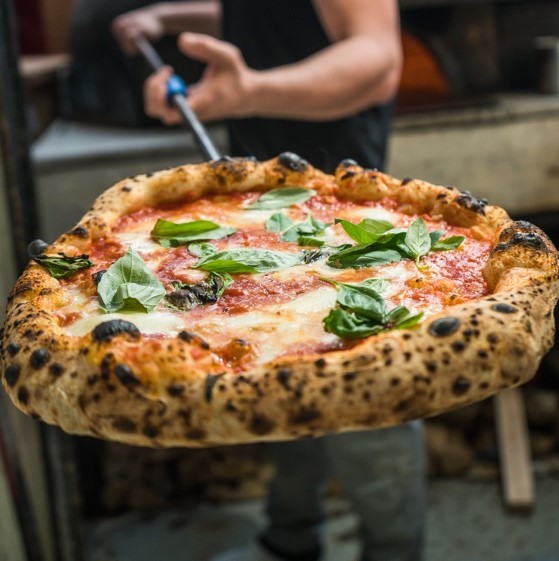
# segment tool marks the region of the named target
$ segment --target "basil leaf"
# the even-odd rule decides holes
[[[437,251],[445,251],[455,249],[459,247],[466,238],[462,236],[451,236],[449,237],[438,241],[433,245],[432,250]]]
[[[361,287],[345,284],[341,284],[337,298],[337,302],[343,307],[348,308],[356,314],[375,321],[382,324],[385,314],[385,303],[383,298],[374,290],[366,287]]]
[[[378,278],[369,278],[357,284],[356,286],[361,286],[369,288],[374,290],[378,293],[384,292],[390,284],[389,280]]]
[[[404,240],[406,249],[409,255],[418,263],[420,258],[428,253],[431,248],[431,239],[427,228],[423,219],[419,218],[412,223],[407,232]]]
[[[65,279],[70,277],[81,270],[93,266],[93,262],[89,258],[88,254],[84,254],[73,257],[67,256],[65,253],[61,252],[56,255],[50,255],[42,254],[32,257],[34,261],[43,267],[47,269],[52,276],[57,279]]]
[[[304,236],[299,236],[297,241],[299,246],[308,246],[321,247],[325,245],[325,241],[316,237],[303,235]]]
[[[377,242],[381,234],[393,228],[393,225],[384,221],[378,221],[370,219],[366,219],[357,224],[342,219],[335,222],[339,223],[348,235],[348,236],[359,244],[369,244]]]
[[[314,190],[300,187],[285,187],[271,190],[261,195],[256,202],[245,208],[253,210],[266,210],[284,208],[291,206],[291,205],[303,203],[313,197],[317,193]]]
[[[374,267],[400,261],[402,257],[398,251],[389,249],[376,251],[367,251],[368,246],[361,246],[361,249],[356,249],[353,253],[347,250],[343,250],[330,256],[327,262],[329,266],[336,268],[357,268]],[[355,247],[359,248],[360,246]]]
[[[282,240],[292,242],[298,241],[299,245],[304,245],[299,242],[299,238],[312,236],[325,230],[330,225],[313,218],[310,214],[309,214],[304,222],[295,224],[285,231],[282,237]]]
[[[444,232],[442,231],[433,231],[429,233],[429,234],[431,242],[431,249],[441,238],[444,234]]]
[[[235,233],[236,229],[232,227],[222,227],[212,221],[206,220],[199,220],[183,223],[176,223],[162,219],[158,219],[151,233],[152,238],[165,247],[176,247],[197,240],[211,240],[220,239]]]
[[[298,254],[287,253],[269,250],[240,248],[220,251],[214,253],[203,257],[194,267],[204,270],[225,273],[256,273],[265,272],[282,269],[298,265],[302,263],[302,256]]]
[[[372,322],[351,312],[341,309],[333,309],[323,320],[325,331],[332,333],[344,339],[354,339],[363,338],[380,333],[383,329],[382,325],[372,323]]]
[[[185,311],[201,305],[216,302],[222,295],[226,289],[233,281],[232,277],[226,273],[223,274],[211,272],[207,279],[198,283],[189,285],[178,282],[173,284],[175,290],[165,296],[168,305],[173,308],[178,310]]]
[[[204,257],[212,254],[216,252],[217,248],[213,244],[201,242],[201,243],[195,242],[188,245],[188,251],[192,254],[198,257]]]
[[[421,312],[414,315],[409,315],[406,319],[402,320],[395,325],[394,328],[399,329],[407,329],[416,326],[420,322],[425,313]]]
[[[152,273],[138,254],[134,249],[129,248],[126,254],[113,263],[103,275],[97,287],[101,306],[108,313],[119,311],[142,311],[147,312],[152,311],[166,294],[165,289],[156,276]]]
[[[271,232],[277,232],[277,233],[285,231],[293,225],[293,220],[288,216],[281,213],[275,213],[265,222],[266,229]]]

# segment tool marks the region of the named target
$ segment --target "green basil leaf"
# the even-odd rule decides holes
[[[136,311],[140,310],[146,312],[152,311],[163,298],[166,293],[165,289],[158,279],[150,270],[135,250],[129,248],[126,254],[113,263],[103,275],[97,287],[99,297],[102,308],[109,313],[120,311]]]
[[[81,270],[93,266],[93,262],[90,260],[88,255],[84,254],[73,257],[68,256],[62,252],[55,255],[51,255],[41,254],[33,258],[34,261],[43,267],[47,269],[52,276],[57,279],[65,279],[70,277]]]
[[[375,290],[365,287],[361,287],[353,285],[342,284],[338,293],[337,301],[342,307],[347,308],[356,314],[379,323],[383,323],[386,309],[384,300]]]
[[[317,193],[314,190],[300,187],[285,187],[271,190],[261,195],[256,202],[245,208],[252,210],[268,210],[273,209],[286,208],[292,205],[302,203],[313,197]]]
[[[282,240],[292,242],[298,242],[302,245],[299,241],[299,237],[306,237],[315,235],[325,230],[330,225],[313,218],[309,213],[306,219],[306,221],[294,224],[283,233]]]
[[[431,250],[435,244],[439,241],[444,234],[444,232],[442,231],[433,231],[429,233],[429,234],[431,241]]]
[[[175,247],[187,244],[193,241],[221,239],[235,233],[236,229],[232,227],[223,227],[209,220],[199,220],[183,223],[176,223],[162,219],[158,219],[151,233],[152,238],[165,247]]]
[[[173,284],[175,290],[165,296],[168,305],[176,310],[186,311],[198,306],[216,302],[222,295],[228,286],[233,282],[233,278],[227,273],[222,274],[211,272],[207,279],[195,284],[185,284],[178,282]]]
[[[439,251],[445,251],[455,249],[459,247],[466,238],[462,236],[452,236],[438,241],[433,245],[432,250]]]
[[[420,258],[428,253],[431,248],[431,239],[427,228],[423,219],[419,218],[410,225],[405,237],[405,244],[410,256],[417,262],[418,262]]]
[[[192,254],[198,257],[204,257],[212,254],[216,252],[217,248],[213,244],[201,242],[201,243],[195,242],[188,245],[188,251]]]
[[[256,273],[272,271],[291,267],[302,263],[302,256],[298,254],[287,253],[269,250],[240,248],[215,252],[202,258],[194,267],[204,270],[225,273]]]
[[[306,246],[321,247],[325,245],[325,241],[322,239],[316,237],[303,235],[298,237],[297,241],[299,246]]]
[[[380,221],[369,219],[365,219],[358,224],[353,223],[342,219],[335,222],[339,223],[348,235],[348,236],[359,244],[369,244],[377,242],[381,234],[393,228],[392,224],[384,221]]]
[[[285,231],[293,225],[293,220],[285,214],[281,213],[274,213],[265,223],[267,230],[271,232],[275,232],[279,233]]]
[[[355,252],[350,252],[347,250],[343,250],[328,257],[328,265],[335,268],[357,268],[374,267],[400,261],[401,257],[399,252],[391,249],[375,251],[367,251],[368,246],[360,246],[364,249],[356,249],[360,247],[356,245]]]
[[[381,293],[385,291],[388,287],[391,282],[385,279],[377,278],[369,278],[357,284],[356,286],[365,287],[375,290],[377,293]]]
[[[376,324],[351,312],[338,308],[331,311],[323,320],[325,331],[332,333],[344,339],[354,339],[363,338],[380,333],[383,329],[382,325]]]
[[[416,326],[420,322],[425,313],[421,312],[415,315],[411,315],[407,318],[400,321],[393,327],[396,329],[407,329]]]

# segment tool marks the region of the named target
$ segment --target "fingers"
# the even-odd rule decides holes
[[[167,102],[167,83],[170,77],[173,73],[173,68],[166,66],[150,76],[144,83],[144,108],[147,115],[160,120],[167,125],[173,125],[181,122],[181,118],[179,112],[174,108],[169,106]]]
[[[164,35],[164,28],[163,24],[155,13],[149,8],[145,8],[123,14],[114,19],[112,25],[112,30],[122,49],[127,55],[134,55],[138,54],[138,49],[136,45],[136,40],[140,37],[144,37],[152,41],[159,39]]]
[[[136,46],[135,41],[141,34],[139,27],[135,25],[133,20],[125,15],[115,18],[112,23],[112,31],[118,42],[120,47],[124,53],[130,56],[138,54],[138,50]]]
[[[179,48],[186,56],[202,62],[216,64],[222,66],[232,66],[238,63],[242,58],[239,49],[230,43],[217,39],[208,35],[187,32],[180,35],[178,43]]]

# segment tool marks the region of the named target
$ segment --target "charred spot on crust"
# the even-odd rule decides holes
[[[401,185],[404,186],[414,180],[410,177],[406,177],[401,180]]]
[[[132,187],[128,185],[124,185],[126,186],[122,186],[121,189],[122,192],[128,192],[132,191]]]
[[[204,387],[204,398],[209,404],[212,400],[213,394],[213,390],[216,384],[219,379],[223,374],[214,375],[209,373],[206,377]]]
[[[455,333],[460,328],[461,322],[460,318],[449,317],[445,317],[433,321],[429,327],[429,333],[434,336],[439,337],[443,337],[451,335]]]
[[[141,384],[140,380],[134,373],[131,368],[124,364],[117,364],[114,370],[115,375],[121,384],[129,388],[135,387]]]
[[[469,379],[462,377],[458,377],[454,382],[452,386],[452,392],[456,395],[462,395],[468,392],[471,386],[471,383]]]
[[[547,248],[542,238],[537,234],[533,232],[517,232],[510,238],[510,243],[526,247],[530,247],[537,250],[546,250]]]
[[[341,180],[344,181],[349,179],[357,175],[357,172],[353,170],[348,170],[341,176]]]
[[[136,423],[129,419],[125,417],[117,417],[112,423],[112,427],[119,432],[128,433],[136,432],[137,428]]]
[[[89,237],[89,233],[87,229],[82,226],[78,226],[67,233],[70,235],[80,238],[87,238]]]
[[[47,364],[50,359],[50,353],[45,349],[41,348],[36,350],[31,354],[30,361],[30,365],[33,369],[38,370]]]
[[[313,408],[304,406],[299,409],[290,415],[289,420],[291,424],[305,424],[317,419],[321,417],[320,412]]]
[[[308,162],[296,154],[291,152],[284,152],[278,156],[278,163],[284,167],[296,172],[303,172],[307,170],[308,166]]]
[[[8,386],[12,387],[16,384],[19,378],[21,370],[20,366],[16,364],[10,364],[6,369],[4,373],[4,377]]]
[[[498,303],[491,306],[491,309],[497,312],[505,314],[510,314],[515,313],[519,310],[517,308],[511,305],[504,303]]]
[[[36,239],[29,243],[27,250],[28,256],[31,258],[36,257],[45,252],[49,246],[46,242],[40,239]]]
[[[456,203],[465,208],[474,212],[478,214],[485,215],[485,208],[488,203],[487,199],[478,199],[471,194],[471,193],[467,191],[463,191],[462,194],[455,199]]]
[[[143,429],[143,433],[146,437],[151,438],[155,438],[159,433],[159,429],[156,427],[152,425],[146,425]]]
[[[178,338],[188,343],[191,343],[195,341],[198,342],[203,349],[208,350],[210,349],[210,345],[203,339],[199,336],[195,334],[191,333],[187,331],[182,331],[178,334]]]
[[[184,394],[185,388],[184,384],[178,383],[172,383],[166,388],[170,396],[176,397],[181,395]]]
[[[21,349],[21,345],[17,343],[12,342],[7,345],[7,350],[8,354],[12,357],[16,356],[20,349]]]
[[[21,404],[26,405],[29,401],[30,395],[29,391],[25,386],[21,386],[18,390],[17,393],[17,397]]]
[[[95,327],[92,332],[92,338],[98,342],[103,342],[110,341],[114,336],[125,333],[135,338],[139,338],[141,334],[138,328],[133,323],[119,319],[115,319],[100,324]]]
[[[292,374],[292,370],[288,368],[282,368],[277,372],[277,377],[279,382],[285,389],[290,390],[291,388],[289,384],[289,380]]]
[[[256,435],[262,436],[270,433],[275,427],[275,423],[270,419],[266,416],[262,414],[254,414],[249,424],[249,428],[250,432]]]
[[[355,160],[348,158],[347,158],[340,161],[339,166],[344,167],[348,167],[359,166],[358,162],[355,161]]]
[[[206,436],[206,431],[200,428],[193,428],[186,432],[186,437],[191,440],[201,440],[205,438]]]

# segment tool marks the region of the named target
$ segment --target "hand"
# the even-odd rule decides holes
[[[183,33],[179,39],[179,48],[186,56],[206,63],[206,68],[200,82],[189,87],[188,103],[197,116],[202,121],[213,121],[228,118],[247,116],[251,113],[251,106],[258,73],[247,66],[239,50],[233,45],[206,35],[190,33]],[[166,92],[166,83],[172,72],[171,67],[165,67],[146,80],[144,87],[144,99],[146,115],[159,119],[167,125],[181,123],[181,117],[177,110],[167,105]]]
[[[123,52],[129,55],[134,55],[138,54],[138,49],[134,41],[142,36],[151,41],[155,41],[159,39],[164,35],[165,31],[164,25],[158,16],[155,10],[148,7],[128,12],[117,17],[113,21],[112,26],[112,30]]]

